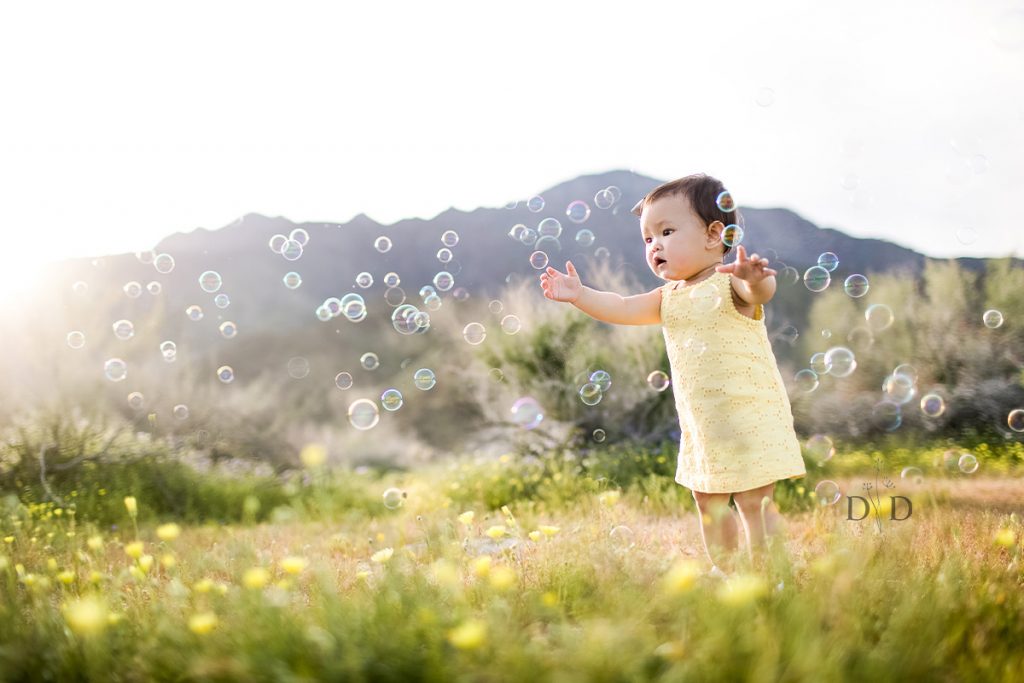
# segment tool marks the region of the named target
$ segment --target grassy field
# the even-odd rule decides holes
[[[69,506],[4,499],[0,555],[0,677],[4,680],[605,680],[1021,680],[1024,670],[1023,526],[1024,480],[1015,471],[930,476],[920,483],[898,479],[893,491],[914,501],[910,519],[893,522],[885,512],[850,522],[844,499],[832,507],[785,501],[786,541],[761,573],[743,565],[725,581],[709,576],[690,494],[669,481],[653,488],[640,479],[627,487],[600,485],[561,497],[553,487],[493,509],[479,485],[503,471],[501,462],[402,473],[334,473],[375,503],[320,515],[338,489],[312,478],[304,506],[278,506],[258,523],[188,524],[154,513],[146,496],[106,491],[121,520],[97,525]],[[859,496],[874,474],[834,473],[843,492]],[[380,496],[392,485],[405,493],[397,509],[387,509]],[[801,485],[786,495],[808,497]]]

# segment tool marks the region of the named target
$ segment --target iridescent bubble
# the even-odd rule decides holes
[[[894,322],[895,317],[891,308],[885,304],[872,304],[866,309],[864,314],[867,322],[871,329],[875,331],[882,331],[889,328]]]
[[[400,391],[394,388],[389,388],[384,391],[381,396],[381,403],[384,408],[391,412],[397,411],[403,404],[403,397]]]
[[[823,480],[818,482],[815,488],[815,497],[821,506],[831,506],[838,502],[841,496],[840,488],[836,482],[829,480]]]
[[[868,280],[864,275],[858,274],[854,274],[847,277],[844,282],[844,290],[849,297],[856,298],[864,297],[869,289],[869,284]]]
[[[320,321],[325,322],[334,318],[331,312],[325,305],[321,305],[316,309],[315,314]]]
[[[309,241],[309,234],[305,229],[297,228],[291,231],[289,235],[289,240],[296,242],[303,248]]]
[[[734,199],[732,197],[730,192],[726,190],[720,193],[716,198],[716,204],[721,211],[728,213],[730,213],[734,211],[736,207]]]
[[[468,290],[464,287],[461,286],[454,289],[452,295],[455,300],[460,301],[464,301],[469,298],[470,294]]]
[[[527,228],[524,224],[516,224],[508,231],[508,236],[515,241],[520,242]]]
[[[419,311],[416,307],[410,304],[402,304],[396,308],[392,314],[392,324],[395,330],[401,334],[406,335],[411,335],[416,333],[420,327],[417,322],[416,315]]]
[[[992,329],[999,328],[1004,322],[1003,314],[999,311],[995,309],[991,309],[984,312],[983,317],[983,322],[986,327]]]
[[[374,243],[374,248],[380,253],[387,253],[392,247],[392,243],[390,239],[386,236],[382,236],[377,237]]]
[[[609,390],[612,380],[610,373],[604,370],[597,370],[590,374],[589,381],[596,384],[597,384],[601,392],[605,392]]]
[[[594,203],[596,207],[603,210],[611,207],[614,202],[614,196],[607,188],[597,191],[594,197]]]
[[[540,270],[545,269],[548,265],[548,255],[543,251],[534,251],[529,258],[530,265],[535,269]]]
[[[289,239],[285,244],[280,254],[288,261],[294,261],[299,259],[303,253],[303,247],[299,242]]]
[[[188,419],[190,412],[188,407],[184,404],[178,404],[173,407],[172,412],[173,416],[180,421]]]
[[[556,238],[560,237],[562,230],[561,222],[551,216],[542,220],[538,225],[537,232],[540,237],[549,237]]]
[[[1024,409],[1014,409],[1009,412],[1007,422],[1010,429],[1016,432],[1024,432]]]
[[[150,281],[146,286],[147,291],[154,296],[159,295],[162,291],[162,286],[160,282],[154,281]]]
[[[635,546],[635,541],[634,532],[628,526],[622,525],[617,525],[610,530],[609,539],[618,550],[627,550]]]
[[[544,418],[543,410],[538,402],[530,396],[518,398],[513,404],[511,408],[512,421],[519,426],[528,430],[533,429],[540,425]]]
[[[175,261],[171,255],[162,252],[155,257],[153,263],[154,267],[159,273],[164,274],[170,273],[174,269]]]
[[[743,228],[736,224],[730,224],[725,227],[722,234],[723,243],[729,248],[739,245],[742,241],[744,236],[744,232]]]
[[[979,462],[976,456],[970,453],[963,453],[958,460],[958,466],[961,471],[968,474],[974,473],[979,468]]]
[[[872,409],[872,419],[875,425],[887,431],[895,431],[902,423],[902,414],[900,404],[889,400],[884,400],[874,405]]]
[[[650,387],[656,391],[661,392],[666,390],[670,385],[670,380],[668,376],[665,372],[658,370],[650,372],[647,378],[647,382]]]
[[[918,379],[918,373],[915,367],[907,363],[901,363],[893,371],[892,375],[902,375],[908,378],[912,383],[916,383]]]
[[[114,382],[123,381],[127,375],[127,365],[122,359],[116,358],[111,358],[106,361],[104,365],[104,373],[107,379]]]
[[[587,203],[581,200],[575,200],[569,204],[566,210],[566,214],[570,221],[578,224],[586,221],[591,216],[591,210]]]
[[[201,288],[204,292],[211,293],[217,292],[222,287],[222,278],[220,274],[215,271],[209,270],[203,272],[199,278],[199,283]]]
[[[130,281],[124,285],[123,290],[126,295],[130,298],[138,298],[141,294],[142,290],[141,283],[134,281]]]
[[[823,339],[830,339],[832,335],[832,331],[826,328],[827,329],[822,329],[820,334]]]
[[[128,340],[134,336],[134,327],[132,322],[128,320],[119,320],[112,324],[112,327],[114,334],[119,340]]]
[[[295,379],[302,379],[309,375],[310,371],[310,365],[308,360],[303,357],[292,357],[287,364],[287,370],[289,375]]]
[[[353,386],[353,378],[351,374],[343,371],[337,374],[335,378],[335,385],[341,390],[347,390]]]
[[[379,359],[376,353],[372,352],[365,352],[360,358],[360,363],[363,368],[370,371],[375,370],[379,367],[380,363]]]
[[[836,269],[839,263],[838,256],[832,252],[825,252],[819,255],[817,263],[820,266],[830,273]]]
[[[383,496],[383,502],[386,508],[391,509],[396,509],[402,505],[406,496],[404,492],[397,488],[392,487],[384,491]]]
[[[434,285],[439,291],[444,292],[448,291],[454,286],[454,276],[450,273],[446,271],[441,271],[434,275],[433,282]]]
[[[453,254],[451,250],[445,247],[439,249],[436,255],[436,257],[440,263],[447,263],[451,261],[453,257]]]
[[[441,236],[441,243],[447,247],[452,247],[456,246],[459,242],[459,237],[458,233],[453,230],[446,230]]]
[[[223,309],[230,305],[230,300],[229,296],[225,293],[219,293],[214,299],[214,303],[218,308]]]
[[[200,306],[196,305],[190,305],[186,310],[186,314],[189,319],[193,321],[200,321],[203,317],[203,312]]]
[[[442,302],[440,298],[436,293],[432,293],[424,298],[424,304],[429,310],[434,311],[438,310],[441,306]]]
[[[495,299],[488,302],[488,310],[492,313],[496,315],[502,312],[504,307],[502,301]]]
[[[159,346],[159,350],[162,356],[166,357],[176,355],[176,343],[170,340],[166,340],[161,342]]]
[[[379,421],[379,411],[375,402],[365,398],[361,398],[353,402],[348,409],[348,416],[350,424],[357,429],[362,430],[368,430],[374,427]]]
[[[600,388],[596,383],[588,382],[581,387],[578,393],[582,402],[589,406],[597,405],[603,398],[603,394]]]
[[[85,335],[80,331],[75,330],[68,333],[66,337],[66,341],[68,346],[73,349],[81,349],[85,344]]]
[[[417,327],[417,331],[424,331],[430,327],[430,315],[425,311],[417,311],[413,317],[413,321]]]
[[[355,282],[357,286],[363,289],[368,288],[373,285],[374,280],[371,273],[365,271],[360,273],[356,277]]]
[[[432,389],[436,384],[436,378],[434,372],[427,368],[421,368],[414,373],[414,384],[419,390],[426,391]]]
[[[269,239],[268,245],[272,252],[280,255],[285,245],[289,240],[289,238],[282,234],[275,234]]]
[[[819,384],[818,376],[813,370],[807,369],[802,369],[795,374],[794,380],[797,388],[802,391],[808,393],[813,391],[818,388]]]
[[[791,345],[795,343],[799,336],[799,333],[795,326],[790,325],[786,325],[777,333],[777,339],[783,342]]]
[[[900,476],[902,480],[908,481],[916,485],[920,485],[924,479],[923,471],[919,468],[914,466],[909,466],[902,469]]]
[[[515,335],[521,328],[521,323],[519,318],[513,314],[509,314],[502,318],[500,325],[503,332],[509,335]]]
[[[887,377],[883,383],[883,390],[887,399],[900,405],[906,404],[915,396],[916,392],[913,381],[907,376],[900,374],[894,374]]]
[[[229,383],[233,381],[234,377],[234,373],[233,369],[229,366],[225,365],[218,368],[217,372],[217,376],[219,380],[223,383]]]
[[[719,307],[722,301],[722,296],[718,287],[709,281],[705,281],[693,286],[689,293],[689,297],[694,309],[700,313],[708,313]]]
[[[595,239],[594,233],[590,230],[585,228],[579,230],[575,236],[575,240],[578,245],[582,247],[589,247],[594,243]]]
[[[874,336],[871,330],[866,326],[856,326],[847,334],[847,340],[851,347],[858,351],[863,351],[871,347],[874,342]]]
[[[803,278],[806,288],[813,292],[820,292],[826,289],[829,285],[831,281],[829,271],[821,266],[812,266],[805,271]]]
[[[535,244],[538,238],[538,234],[537,231],[531,228],[526,228],[521,234],[519,240],[524,246],[531,246]]]
[[[593,433],[593,438],[596,442],[600,443],[606,440],[606,431],[600,428],[596,428]]]
[[[284,285],[289,289],[294,290],[301,286],[302,280],[299,273],[293,271],[287,273],[283,278]]]
[[[534,213],[540,212],[544,208],[545,204],[543,197],[536,195],[527,200],[527,206],[528,210]]]
[[[826,354],[822,352],[817,352],[810,357],[810,369],[814,371],[819,376],[829,373],[832,364],[826,359]]]
[[[478,345],[484,341],[486,337],[486,332],[484,326],[477,322],[471,322],[464,327],[463,332],[464,339],[471,345]]]
[[[237,325],[232,321],[225,321],[219,326],[219,330],[222,336],[227,339],[231,339],[235,337],[237,333]]]
[[[800,279],[800,275],[796,268],[789,266],[785,266],[779,273],[779,281],[783,284],[791,286],[796,284]]]
[[[834,444],[831,438],[823,434],[815,434],[809,438],[806,444],[806,449],[813,460],[819,465],[823,464],[832,458],[835,454]]]
[[[538,239],[534,245],[534,250],[543,252],[551,258],[554,255],[561,253],[561,244],[557,238],[549,236],[545,236]]]
[[[144,404],[144,397],[142,393],[138,392],[133,392],[128,395],[127,400],[129,406],[135,410],[139,410],[143,408]]]
[[[824,362],[829,367],[828,374],[837,377],[848,377],[855,370],[857,365],[854,354],[851,350],[845,347],[832,347],[826,351]]]
[[[930,393],[925,395],[921,398],[920,405],[921,410],[927,417],[934,418],[941,416],[945,410],[945,403],[943,399],[940,395],[934,393]]]

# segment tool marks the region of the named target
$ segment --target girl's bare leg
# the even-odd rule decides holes
[[[734,499],[739,510],[748,539],[752,556],[758,566],[762,566],[766,560],[767,551],[785,554],[785,523],[773,500],[774,483],[765,486],[734,494]]]
[[[739,524],[735,514],[728,505],[730,494],[712,494],[693,491],[698,510],[702,539],[707,556],[713,566],[717,566],[724,571],[732,571],[733,557],[739,546]]]

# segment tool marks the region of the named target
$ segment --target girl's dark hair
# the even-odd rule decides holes
[[[633,207],[632,213],[639,217],[644,207],[661,198],[681,194],[685,195],[696,214],[703,221],[705,228],[715,221],[721,221],[724,226],[735,224],[742,225],[739,208],[731,212],[722,211],[716,204],[717,197],[726,189],[721,181],[704,173],[690,175],[664,183],[651,191]],[[723,254],[728,254],[731,248],[723,243]]]

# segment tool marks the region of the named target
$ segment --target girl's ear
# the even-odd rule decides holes
[[[713,247],[721,244],[722,236],[725,226],[721,221],[717,220],[708,225],[706,232],[709,247]]]

